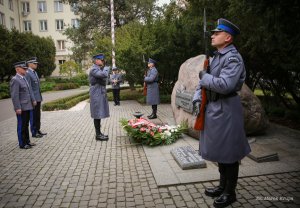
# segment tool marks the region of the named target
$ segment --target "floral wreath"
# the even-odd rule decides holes
[[[120,120],[122,127],[125,131],[126,131],[128,136],[132,137],[136,142],[147,145],[152,146],[163,145],[167,145],[173,143],[179,138],[181,137],[182,133],[186,133],[188,128],[187,123],[188,122],[183,122],[179,125],[171,125],[173,126],[165,125],[157,125],[149,121],[144,118],[137,118],[129,120],[128,120],[124,118]]]

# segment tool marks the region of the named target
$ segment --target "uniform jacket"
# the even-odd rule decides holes
[[[120,84],[122,81],[122,75],[118,73],[119,74],[111,74],[110,77],[110,81],[112,85],[112,89],[120,89]],[[117,79],[116,80],[118,81],[116,82],[118,83],[114,84],[113,80]]]
[[[216,101],[208,102],[205,113],[205,120],[204,129],[200,134],[200,149],[201,155],[204,159],[221,163],[232,163],[240,160],[250,153],[250,147],[247,139],[245,135],[244,126],[243,110],[240,97],[237,95],[225,98],[221,98]],[[224,95],[232,93],[240,90],[245,80],[246,73],[242,57],[241,56],[233,45],[229,45],[220,51],[216,52],[211,61],[211,73],[204,74],[196,90],[193,100],[201,100],[201,89],[202,87]]]
[[[34,97],[37,102],[41,102],[42,101],[42,97],[40,89],[40,81],[38,77],[38,76],[35,71],[34,71],[30,68],[28,68],[28,69],[25,76],[28,82],[32,89]]]
[[[147,85],[147,94],[146,101],[147,99],[147,104],[152,105],[156,105],[160,103],[159,91],[158,80],[158,72],[156,68],[154,67],[153,67],[148,70],[147,75],[144,79]]]
[[[91,67],[89,75],[90,89],[90,105],[91,117],[95,119],[99,119],[109,117],[109,109],[107,97],[106,84],[108,76],[109,71],[109,67],[103,67],[101,68],[97,65],[95,64]]]
[[[29,85],[26,81],[25,77],[22,76],[17,74],[11,79],[10,84],[10,91],[12,102],[13,102],[14,110],[20,109],[23,111],[32,110],[33,108],[33,104],[32,104],[35,100],[33,93]]]

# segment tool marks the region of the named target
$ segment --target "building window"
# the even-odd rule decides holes
[[[11,29],[15,28],[15,22],[13,18],[10,18],[10,27]]]
[[[66,60],[59,60],[59,62],[58,60],[60,66],[62,64],[65,63]]]
[[[63,5],[62,1],[54,1],[54,11],[57,12],[63,12]]]
[[[79,26],[79,19],[71,19],[71,24],[73,28],[78,28]]]
[[[64,21],[62,20],[56,20],[56,30],[63,30],[64,28]]]
[[[65,50],[65,41],[63,40],[57,40],[57,49],[60,50]]]
[[[24,31],[31,31],[32,30],[31,27],[31,21],[24,21]]]
[[[22,2],[22,9],[23,15],[25,13],[29,13],[30,11],[30,6],[29,2]]]
[[[47,31],[48,30],[47,25],[47,20],[41,20],[39,21],[40,25],[40,31]]]
[[[5,15],[4,14],[0,12],[0,25],[6,26],[5,25]]]
[[[78,7],[78,3],[71,3],[70,6],[71,11],[75,13],[78,13],[79,9]]]
[[[9,0],[9,8],[12,12],[13,10],[13,0]]]
[[[46,1],[38,1],[38,12],[42,13],[47,12]]]

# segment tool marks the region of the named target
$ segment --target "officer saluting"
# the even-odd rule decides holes
[[[158,72],[155,66],[156,65],[156,61],[150,58],[149,57],[148,64],[148,68],[147,74],[144,78],[144,82],[146,82],[147,86],[147,95],[146,100],[148,105],[152,105],[152,114],[148,116],[149,119],[153,119],[157,118],[157,106],[160,102],[159,92],[158,79]]]
[[[17,132],[20,149],[29,149],[36,144],[30,142],[29,136],[29,132],[28,128],[29,126],[30,112],[36,104],[36,101],[34,97],[31,89],[27,81],[24,76],[25,76],[27,67],[26,65],[26,61],[21,61],[13,64],[16,71],[16,75],[11,79],[10,84],[10,92],[12,101],[17,118]]]
[[[119,75],[119,71],[117,67],[113,67],[112,70],[113,73],[112,73],[110,77],[110,81],[112,85],[113,96],[114,100],[115,106],[118,105],[120,105],[120,84],[122,81],[122,77],[120,73]]]
[[[219,186],[205,189],[205,195],[213,197],[219,197],[214,200],[214,207],[225,207],[236,201],[236,195],[235,191],[237,184],[239,168],[239,161],[249,154],[251,150],[245,135],[244,128],[243,110],[240,98],[236,92],[241,89],[246,77],[246,73],[243,60],[241,56],[233,44],[233,38],[241,32],[238,27],[226,19],[219,19],[217,28],[213,30],[211,45],[217,49],[214,56],[211,61],[211,74],[201,71],[199,75],[200,79],[199,84],[195,93],[193,101],[197,107],[201,101],[201,88],[206,88],[208,103],[206,107],[204,129],[200,134],[200,149],[201,155],[204,159],[218,163],[220,178]]]
[[[38,63],[37,58],[33,57],[26,61],[27,63],[28,68],[27,72],[25,76],[31,88],[37,104],[34,108],[32,112],[33,115],[30,118],[31,129],[32,137],[40,138],[41,137],[47,133],[43,133],[40,131],[41,123],[41,103],[43,99],[42,98],[40,87],[40,81],[38,75],[36,71]]]
[[[96,140],[104,141],[109,140],[108,135],[104,135],[101,131],[101,119],[109,117],[109,109],[107,97],[106,84],[107,79],[109,75],[109,68],[105,66],[105,58],[104,54],[98,54],[94,56],[93,55],[93,59],[94,63],[90,70],[89,76],[90,88],[90,106],[91,116],[94,120],[94,125],[96,133]]]

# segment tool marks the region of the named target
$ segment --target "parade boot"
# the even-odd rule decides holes
[[[100,130],[100,136],[99,134],[100,139],[98,140],[107,141],[109,139],[108,135],[104,135]]]
[[[153,112],[151,116],[147,117],[150,119],[154,119],[157,118],[156,112],[157,114],[157,109],[153,108]]]
[[[215,187],[209,187],[205,189],[205,195],[212,197],[218,197],[223,193],[224,189],[225,191],[226,183],[225,168],[222,163],[221,165],[219,162],[219,167],[220,177],[219,186]]]
[[[236,201],[236,195],[235,191],[237,184],[238,177],[238,173],[239,165],[237,161],[236,163],[232,164],[228,164],[228,165],[226,168],[226,186],[224,191],[219,197],[215,199],[214,203],[214,207],[219,208],[227,207]]]
[[[151,118],[153,115],[153,111],[151,114],[146,117]]]

